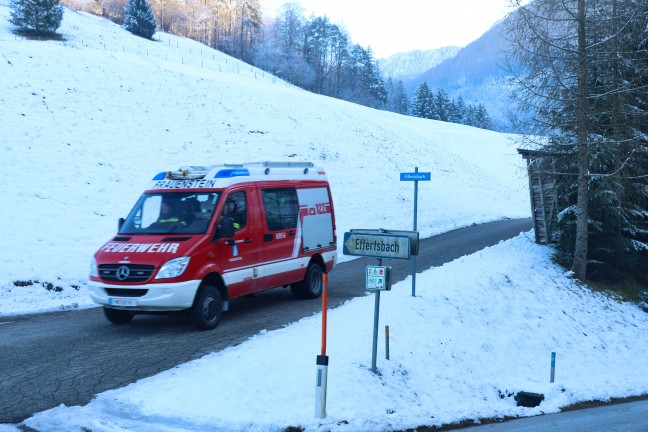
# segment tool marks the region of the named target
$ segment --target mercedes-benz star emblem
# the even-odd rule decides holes
[[[126,266],[122,266],[117,269],[116,276],[118,280],[122,281],[127,279],[130,273],[130,269]]]

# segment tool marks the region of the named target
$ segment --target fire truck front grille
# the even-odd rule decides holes
[[[116,264],[99,265],[99,275],[102,280],[113,282],[143,282],[149,279],[154,270],[154,266],[150,265],[117,264]]]
[[[106,288],[105,291],[109,296],[122,297],[142,297],[147,294],[148,290],[146,289],[124,289]]]

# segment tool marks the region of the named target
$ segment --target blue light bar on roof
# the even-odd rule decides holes
[[[249,170],[244,168],[237,168],[233,169],[223,169],[218,171],[214,176],[214,178],[230,178],[240,176],[249,176]]]
[[[152,179],[154,180],[164,180],[166,177],[167,172],[166,171],[158,174]]]

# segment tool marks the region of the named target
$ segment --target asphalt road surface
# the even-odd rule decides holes
[[[462,429],[462,432],[644,432],[648,431],[648,401],[644,400],[618,404],[606,405],[598,407],[547,415],[518,419],[500,423],[473,427]]]
[[[203,332],[195,330],[185,315],[155,316],[138,315],[128,325],[112,325],[107,322],[100,308],[0,318],[0,423],[18,423],[38,412],[63,404],[70,406],[88,404],[97,393],[121,387],[186,362],[240,343],[264,329],[271,330],[281,328],[304,317],[321,311],[321,300],[295,300],[288,289],[280,288],[233,301],[216,330]],[[445,263],[517,235],[532,228],[531,218],[499,221],[454,231],[421,241],[417,264],[417,272]],[[339,265],[329,274],[329,307],[334,308],[351,298],[365,295],[364,268],[377,263],[376,258],[360,258]],[[411,274],[412,262],[404,260],[384,260],[384,264],[392,266],[392,282],[396,283]]]

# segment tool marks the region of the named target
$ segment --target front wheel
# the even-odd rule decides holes
[[[291,285],[291,291],[294,297],[301,299],[313,299],[318,297],[322,294],[323,286],[322,275],[323,277],[323,270],[321,266],[315,262],[311,262],[308,266],[304,280]]]
[[[221,318],[223,305],[222,297],[218,289],[212,286],[204,286],[198,293],[190,312],[191,320],[195,326],[202,330],[210,330],[216,327]]]
[[[108,321],[114,324],[125,324],[131,321],[134,315],[132,312],[116,309],[105,307],[103,309],[104,314]]]

